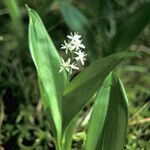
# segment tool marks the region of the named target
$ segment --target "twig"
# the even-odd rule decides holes
[[[149,106],[150,103],[148,102],[146,103],[145,103],[143,107],[138,110],[129,120],[129,123],[142,112],[145,108]]]
[[[145,123],[150,122],[150,117],[146,118],[134,121],[133,121],[128,124],[130,125],[142,124]]]

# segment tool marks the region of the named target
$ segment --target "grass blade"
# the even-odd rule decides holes
[[[107,53],[111,53],[109,52],[113,53],[115,51],[113,50],[120,51],[126,50],[135,39],[138,35],[150,21],[150,3],[146,2],[148,3],[145,3],[131,14],[128,18],[128,19],[119,29],[114,37],[111,41],[110,46],[110,48],[108,49],[112,50]]]
[[[18,38],[21,38],[21,40],[24,36],[24,31],[21,17],[21,13],[18,5],[18,0],[4,0],[5,6],[6,4],[7,9],[12,21],[13,28],[17,34]]]
[[[88,22],[86,17],[76,8],[67,2],[61,2],[60,5],[60,9],[64,19],[66,23],[69,27],[71,30],[81,32],[83,31],[85,26],[86,26]]]

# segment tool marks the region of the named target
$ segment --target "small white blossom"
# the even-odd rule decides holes
[[[81,36],[80,34],[79,36],[79,34],[75,32],[73,36],[72,32],[71,35],[66,36],[72,41],[80,40]]]
[[[83,66],[84,64],[85,59],[86,60],[85,56],[88,55],[86,53],[81,51],[80,49],[78,52],[73,52],[78,55],[76,56],[78,57],[75,57],[76,62],[77,61],[80,61]]]
[[[81,50],[85,49],[85,47],[82,43],[81,35],[79,35],[79,34],[75,32],[76,33],[72,33],[69,35],[67,35],[68,40],[66,42],[65,40],[63,44],[61,44],[61,49],[65,50],[65,52],[67,55],[69,51],[69,56],[72,58],[68,58],[67,62],[66,60],[65,62],[63,58],[62,59],[62,65],[61,63],[59,72],[63,72],[61,71],[65,70],[70,74],[72,74],[73,70],[79,70],[79,66],[78,68],[77,63],[78,61],[81,62],[82,65],[84,65],[84,61],[86,60],[85,56],[88,55],[83,51]]]
[[[66,55],[68,52],[69,51],[73,51],[75,47],[70,43],[67,43],[65,40],[63,45],[62,43],[61,45],[61,49],[65,49]]]
[[[82,36],[77,33],[74,33],[74,36],[71,32],[71,35],[66,36],[72,41],[70,41],[71,45],[76,49],[77,52],[80,48],[83,49],[86,47],[81,43],[83,41],[80,39],[81,37]]]
[[[74,46],[77,52],[79,49],[85,49],[85,47],[81,42],[83,41],[79,40],[75,40],[77,41],[73,41],[71,42],[72,46]]]
[[[76,65],[74,61],[70,66],[70,68],[75,70],[79,70],[78,66],[77,68],[77,63]]]
[[[72,70],[79,70],[79,68],[78,68],[76,63],[74,61],[70,66],[70,74],[72,74]]]
[[[61,63],[59,72],[63,72],[61,71],[66,70],[68,72],[70,72],[70,65],[71,59],[69,57],[68,60],[65,62],[63,58],[62,59],[62,65]]]

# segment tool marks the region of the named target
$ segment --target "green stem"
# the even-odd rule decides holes
[[[55,146],[56,144],[56,150],[62,150],[61,143],[61,139],[57,139]]]
[[[70,79],[70,74],[71,73],[67,72],[67,85],[69,85]]]

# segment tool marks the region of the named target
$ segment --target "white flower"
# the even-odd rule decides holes
[[[75,41],[80,39],[81,38],[81,34],[80,36],[79,34],[75,32],[73,36],[72,32],[71,35],[66,36],[72,41]]]
[[[77,63],[76,65],[74,61],[70,66],[70,68],[75,70],[79,70],[78,66],[77,68]]]
[[[77,52],[80,48],[84,49],[86,47],[81,43],[82,41],[81,39],[80,41],[81,35],[77,34],[79,33],[74,33],[74,36],[71,32],[71,35],[66,36],[71,40],[70,42],[73,48],[74,47],[76,50]]]
[[[77,68],[77,63],[76,65],[74,61],[70,66],[70,74],[72,74],[72,70],[79,70],[78,66]]]
[[[74,47],[75,48],[71,43],[67,43],[65,40],[63,45],[62,43],[61,45],[61,49],[65,49],[66,55],[68,52],[69,51],[73,51]]]
[[[62,57],[62,65],[61,63],[59,73],[63,71],[63,70],[67,70],[65,71],[70,72],[70,65],[71,59],[69,57],[67,61],[65,62],[63,58]]]
[[[62,65],[61,63],[59,72],[62,72],[64,70],[68,72],[70,74],[72,74],[73,70],[79,70],[79,66],[78,68],[77,63],[78,61],[81,62],[82,65],[84,65],[84,60],[85,62],[86,58],[85,56],[88,55],[83,51],[81,50],[85,49],[85,46],[82,44],[81,35],[79,35],[79,34],[75,32],[76,33],[72,33],[69,35],[67,35],[68,41],[64,41],[63,45],[62,43],[61,45],[61,49],[65,50],[66,55],[69,52],[70,59],[69,57],[67,61],[64,61],[63,57],[62,60]]]
[[[85,56],[88,55],[86,53],[81,51],[80,49],[78,52],[73,52],[78,55],[76,56],[78,57],[75,57],[76,62],[77,61],[80,61],[83,66],[84,64],[85,59],[86,60]]]
[[[79,49],[85,49],[85,47],[81,42],[83,41],[79,40],[75,40],[77,41],[72,41],[71,43],[75,48],[77,52]]]

